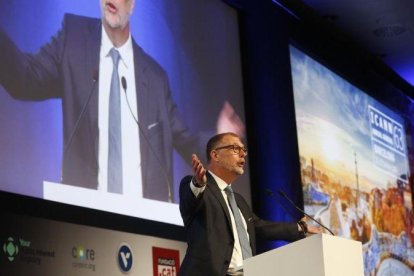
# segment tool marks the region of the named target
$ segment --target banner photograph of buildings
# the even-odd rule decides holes
[[[300,160],[301,176],[305,208],[308,213],[333,231],[335,235],[360,241],[363,245],[364,269],[365,275],[414,275],[414,251],[413,247],[414,235],[412,205],[412,193],[409,183],[410,175],[407,154],[407,144],[404,119],[400,116],[327,68],[294,47],[290,45],[290,53]]]

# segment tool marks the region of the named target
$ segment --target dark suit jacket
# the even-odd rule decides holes
[[[16,99],[33,101],[54,98],[62,98],[64,146],[66,146],[75,124],[91,90],[94,89],[91,100],[67,152],[63,159],[63,183],[94,189],[97,189],[99,132],[98,125],[98,82],[94,87],[93,82],[94,71],[99,70],[99,61],[102,25],[101,20],[66,14],[61,28],[55,36],[34,55],[22,53],[0,27],[0,82],[10,95]],[[172,183],[172,147],[176,148],[182,155],[189,157],[192,150],[206,144],[198,136],[193,135],[181,121],[169,89],[168,77],[163,69],[133,41],[137,102],[139,120],[145,134],[149,139],[161,164],[150,150],[142,132],[140,132],[143,190],[144,197],[166,201],[168,193],[166,177],[162,172],[161,166],[167,171],[169,182]],[[155,126],[148,130],[149,125]]]
[[[208,179],[207,186],[202,194],[197,199],[194,195],[190,187],[192,176],[187,176],[181,181],[180,188],[180,211],[183,219],[186,232],[188,247],[186,255],[180,268],[179,276],[222,276],[226,275],[231,260],[234,244],[234,240],[229,211],[222,193],[213,177],[208,173],[207,175]],[[297,224],[285,222],[271,222],[263,220],[255,215],[241,195],[235,193],[236,202],[246,221],[253,255],[256,255],[256,234],[265,239],[270,240],[277,240],[294,241],[300,238]]]

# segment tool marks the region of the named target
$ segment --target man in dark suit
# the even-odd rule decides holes
[[[270,222],[261,219],[254,214],[242,196],[232,191],[231,185],[244,171],[245,156],[247,155],[247,150],[240,140],[238,136],[232,133],[224,133],[215,136],[208,141],[206,150],[208,163],[208,170],[207,172],[195,154],[192,161],[194,176],[187,176],[181,181],[180,190],[180,210],[186,231],[188,247],[187,252],[179,272],[179,276],[209,276],[244,275],[236,268],[243,265],[243,259],[256,255],[255,234],[267,240],[277,240],[294,241],[303,236],[301,228],[297,223],[281,222]],[[303,219],[299,222],[309,234],[321,233],[321,229],[310,226]]]
[[[123,130],[128,129],[129,141],[136,141],[123,146],[122,153],[129,156],[123,165],[124,179],[130,174],[142,179],[142,197],[165,201],[172,201],[172,163],[173,146],[180,154],[188,156],[188,150],[195,149],[204,143],[204,139],[190,132],[179,116],[176,104],[173,101],[169,87],[168,76],[162,68],[135,43],[130,34],[129,18],[134,6],[134,0],[100,0],[102,11],[102,20],[66,14],[64,18],[62,27],[57,34],[34,55],[22,53],[0,27],[0,83],[12,97],[22,100],[38,101],[53,98],[62,98],[64,148],[69,147],[63,156],[62,183],[93,189],[107,190],[108,166],[108,110],[109,86],[111,86],[112,62],[108,51],[112,48],[116,49],[121,55],[119,66],[119,83],[118,88],[121,92],[121,109]],[[84,107],[86,108],[75,132],[75,126]],[[121,86],[121,79],[125,76],[127,87]],[[135,124],[134,117],[138,119],[141,129]],[[73,139],[68,147],[68,143],[73,132]],[[131,112],[128,105],[132,106]]]

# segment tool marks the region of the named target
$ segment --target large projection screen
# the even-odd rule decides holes
[[[62,0],[16,1],[1,1],[0,18],[0,190],[35,197],[178,225],[183,225],[178,209],[180,180],[186,175],[192,173],[190,165],[192,152],[196,153],[205,162],[205,146],[208,139],[218,132],[238,132],[246,145],[244,124],[245,120],[237,11],[220,0],[137,0],[130,21],[132,40],[149,56],[145,59],[134,49],[135,82],[128,80],[128,96],[121,95],[121,102],[132,95],[137,97],[133,110],[124,109],[122,115],[129,118],[129,126],[126,131],[134,132],[139,141],[122,137],[122,144],[132,152],[132,161],[123,158],[124,180],[122,193],[110,192],[102,175],[108,171],[99,166],[109,160],[103,153],[102,137],[108,133],[100,124],[101,103],[97,100],[105,97],[101,84],[109,81],[100,68],[99,57],[101,29],[100,25],[101,12],[100,1]],[[250,203],[249,172],[247,163],[246,170],[236,188]],[[92,96],[68,147],[68,142],[91,90]],[[139,130],[133,119],[137,116],[143,130]],[[84,17],[98,18],[93,23]],[[28,72],[35,76],[28,81]],[[136,92],[130,91],[135,83]],[[97,62],[87,63],[95,57]],[[94,88],[93,79],[97,81]],[[38,79],[43,81],[39,86]]]
[[[413,248],[414,234],[412,222],[412,196],[409,183],[410,175],[407,156],[407,149],[404,118],[397,114],[327,68],[293,46],[290,46],[290,51],[297,129],[300,157],[300,167],[305,209],[309,214],[332,230],[336,235],[363,242],[364,270],[365,275],[414,275],[414,252]]]

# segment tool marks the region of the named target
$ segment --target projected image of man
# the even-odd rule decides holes
[[[164,201],[174,201],[172,192],[173,148],[188,159],[189,153],[197,150],[205,141],[200,134],[191,133],[180,117],[177,107],[172,98],[167,75],[163,68],[140,48],[131,36],[129,18],[134,8],[135,0],[100,0],[102,19],[96,19],[69,14],[64,15],[62,26],[56,35],[35,54],[22,53],[0,26],[0,83],[13,98],[21,100],[37,101],[55,98],[62,98],[64,150],[62,160],[62,183],[118,194],[133,194],[140,197]],[[223,118],[227,113],[222,111],[218,121],[239,125],[239,119]]]

